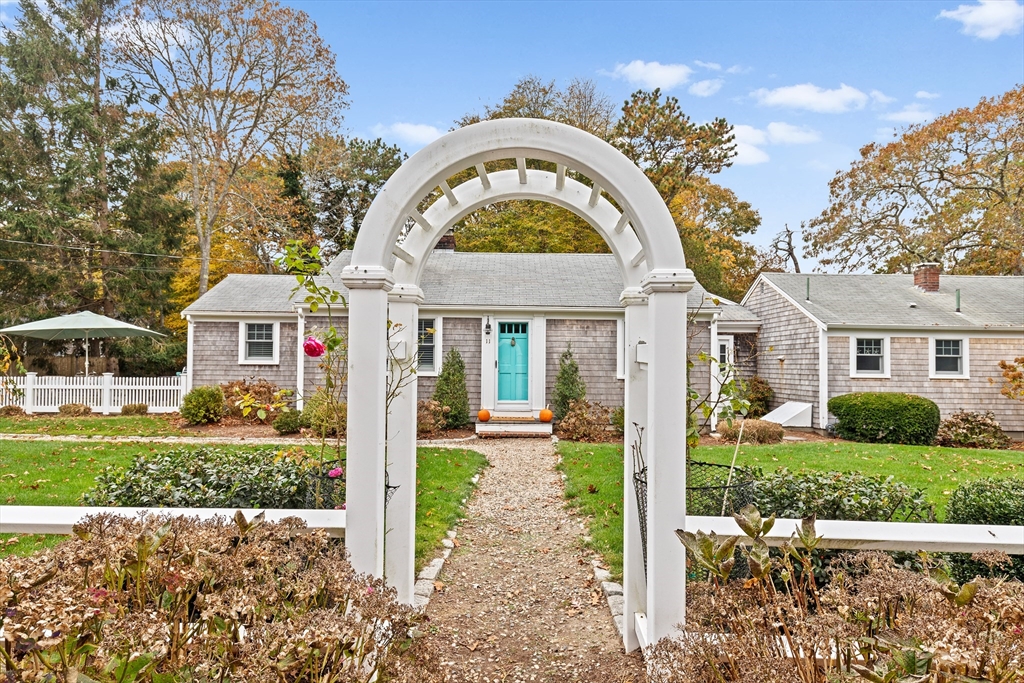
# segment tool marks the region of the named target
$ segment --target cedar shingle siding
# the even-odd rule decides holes
[[[616,378],[617,333],[615,320],[547,319],[546,324],[546,336],[547,342],[545,403],[550,404],[559,366],[559,358],[571,341],[573,353],[587,388],[587,399],[592,402],[598,402],[607,407],[612,408],[624,405],[624,380]]]
[[[1001,396],[1002,376],[997,363],[1020,354],[1024,345],[1019,339],[973,338],[969,340],[970,379],[930,379],[929,339],[925,337],[890,336],[890,379],[878,378],[850,378],[850,341],[848,336],[830,336],[828,340],[829,397],[852,392],[902,392],[920,395],[933,401],[939,406],[943,420],[959,409],[978,411],[991,410],[1005,431],[1024,431],[1024,404]],[[861,337],[872,336],[865,332]]]
[[[216,385],[243,379],[264,379],[282,388],[295,389],[296,349],[297,327],[295,323],[279,323],[279,361],[278,365],[239,365],[239,322],[217,322],[195,321],[193,333],[194,352],[191,369],[193,386]]]
[[[756,315],[760,320],[765,321],[757,338],[758,375],[765,380],[774,391],[771,409],[776,408],[788,401],[812,403],[812,425],[819,425],[818,388],[819,384],[818,345],[818,326],[767,283],[758,283],[745,302],[745,307]]]
[[[439,364],[451,348],[457,348],[462,357],[466,367],[466,381],[471,417],[480,410],[481,376],[481,321],[480,317],[462,318],[444,316],[441,322],[442,350],[435,361]],[[417,400],[432,399],[436,386],[437,378],[430,376],[418,376]]]

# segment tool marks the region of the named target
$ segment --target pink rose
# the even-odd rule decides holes
[[[328,477],[333,478],[337,478],[343,475],[343,469],[340,467],[336,467],[328,472]]]
[[[303,349],[306,355],[315,358],[321,357],[326,351],[325,345],[317,339],[313,337],[308,337],[303,344]]]

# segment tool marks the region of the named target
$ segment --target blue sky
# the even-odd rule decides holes
[[[763,223],[753,241],[764,246],[786,222],[793,228],[817,215],[827,205],[829,180],[853,161],[864,143],[891,138],[896,129],[1001,93],[1024,81],[1024,6],[1017,0],[898,2],[438,2],[351,2],[285,0],[309,13],[337,54],[339,71],[350,87],[351,107],[346,114],[347,134],[364,137],[379,135],[412,153],[451,127],[456,118],[499,100],[519,78],[532,74],[564,84],[574,77],[590,78],[617,104],[639,87],[659,87],[677,97],[693,120],[704,121],[720,115],[736,126],[740,152],[735,165],[716,178],[761,212]]]

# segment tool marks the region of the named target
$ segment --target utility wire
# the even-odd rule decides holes
[[[65,245],[50,244],[0,238],[0,242],[30,246],[44,247],[78,251],[90,251],[98,253],[175,259],[184,260],[202,260],[201,257],[194,257],[182,255],[148,253],[142,252],[134,252]],[[257,260],[226,259],[210,257],[208,261],[266,265],[262,262]]]

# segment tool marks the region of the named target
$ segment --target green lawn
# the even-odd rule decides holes
[[[96,475],[109,465],[126,467],[138,453],[162,451],[181,446],[165,444],[0,441],[0,503],[7,505],[78,505],[82,494],[93,486]],[[484,456],[472,451],[457,449],[419,448],[418,453],[417,564],[431,556],[448,530],[462,514],[462,499],[468,497],[474,487],[470,481],[486,462]],[[11,553],[25,554],[60,541],[62,536],[17,536],[0,535],[0,554]],[[218,446],[227,450],[238,450],[252,446]]]
[[[1024,476],[1024,451],[981,450],[841,442],[787,442],[779,445],[754,446],[744,445],[740,447],[736,465],[758,467],[767,472],[783,467],[796,471],[857,471],[888,476],[926,491],[929,501],[935,504],[938,518],[943,519],[947,498],[959,484],[983,477]],[[563,459],[560,469],[567,475],[565,494],[571,506],[590,518],[591,546],[605,557],[614,576],[621,576],[622,556],[622,526],[621,509],[623,498],[622,477],[623,473],[622,446],[610,444],[583,444],[562,441],[558,447]],[[733,446],[702,446],[690,452],[693,460],[729,464],[733,454]]]
[[[32,416],[9,418],[0,417],[0,433],[35,433],[56,436],[158,436],[181,435],[188,433],[176,428],[169,417],[157,415],[135,416],[97,416],[73,418],[54,415]]]

